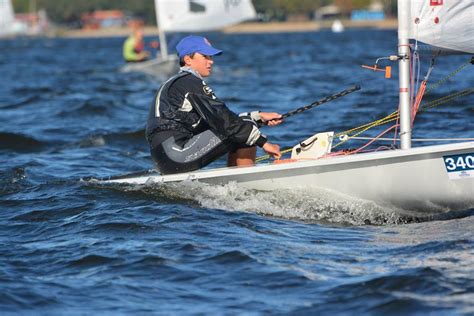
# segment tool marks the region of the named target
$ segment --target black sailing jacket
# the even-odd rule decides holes
[[[258,114],[245,113],[240,116],[229,110],[226,105],[215,96],[211,88],[201,79],[187,71],[181,71],[162,85],[158,91],[149,112],[146,131],[147,139],[151,146],[154,136],[161,132],[175,132],[183,144],[195,135],[210,129],[224,140],[229,140],[233,143],[264,146],[266,140],[257,127]]]

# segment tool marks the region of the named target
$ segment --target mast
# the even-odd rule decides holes
[[[410,10],[410,1],[404,0],[398,0],[398,45],[399,67],[399,98],[400,120],[400,131],[401,149],[407,149],[411,148],[411,136],[412,132],[411,127],[411,111],[410,88],[410,59],[409,36]]]
[[[157,23],[157,25],[159,33],[159,38],[161,55],[163,60],[167,60],[168,58],[168,49],[167,47],[166,36],[162,26],[160,26],[159,10],[159,4],[160,0],[155,0],[155,11]]]

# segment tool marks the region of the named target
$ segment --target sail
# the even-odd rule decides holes
[[[250,0],[155,0],[155,7],[157,11],[158,26],[162,31],[169,32],[199,32],[204,31],[217,30],[227,26],[239,23],[256,17],[256,12]]]
[[[15,21],[13,9],[12,5],[11,0],[0,0],[0,36],[3,36],[8,35],[14,33],[14,25]]]
[[[414,39],[438,48],[467,53],[474,53],[474,0],[410,0],[410,11],[409,38]]]

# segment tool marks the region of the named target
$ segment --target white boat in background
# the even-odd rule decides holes
[[[345,29],[342,23],[339,19],[337,19],[332,23],[331,30],[334,33],[340,33],[344,31]]]
[[[0,37],[8,37],[27,33],[28,29],[27,25],[15,19],[14,12],[11,0],[0,0]]]
[[[13,8],[11,2],[11,0],[0,0],[0,36],[3,37],[5,36],[12,35],[14,30],[13,29],[13,25],[15,20],[14,17]]]
[[[251,0],[227,1],[203,0],[155,0],[155,10],[159,35],[160,51],[160,55],[153,59],[144,62],[127,64],[122,70],[125,71],[140,71],[154,74],[161,73],[169,73],[178,68],[177,58],[176,54],[169,54],[168,45],[165,34],[181,32],[193,33],[219,30],[225,27],[256,18],[256,12],[252,4]]]
[[[293,149],[294,159],[286,163],[270,164],[257,164],[256,166],[241,168],[236,167],[211,169],[172,175],[161,175],[157,173],[149,173],[111,178],[100,182],[107,184],[145,184],[193,181],[220,185],[234,182],[245,188],[259,190],[293,189],[298,187],[334,190],[356,197],[371,200],[381,204],[385,204],[432,213],[434,209],[441,212],[474,208],[474,140],[440,145],[412,148],[412,113],[415,98],[411,95],[410,72],[410,64],[411,60],[410,39],[433,45],[438,52],[442,49],[470,54],[474,54],[474,3],[469,1],[418,0],[414,1],[398,0],[398,54],[389,60],[398,61],[399,73],[399,91],[400,149],[395,149],[345,155],[331,155],[332,134],[326,132],[326,138],[316,137],[309,143],[324,150],[311,158],[298,159],[298,150]],[[416,44],[413,48],[416,53]]]

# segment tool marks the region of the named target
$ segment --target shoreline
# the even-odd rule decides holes
[[[272,22],[266,23],[248,22],[224,28],[221,32],[229,34],[240,34],[278,33],[307,32],[325,30],[330,29],[333,21],[306,21],[304,22]],[[131,31],[127,26],[122,28],[112,28],[93,30],[71,30],[59,28],[56,33],[56,37],[67,38],[94,38],[117,37],[127,37]],[[387,19],[379,21],[361,21],[341,20],[346,30],[363,28],[384,29],[396,29],[398,24],[396,19]],[[157,28],[152,26],[146,26],[143,30],[145,36],[156,36],[158,32]]]

